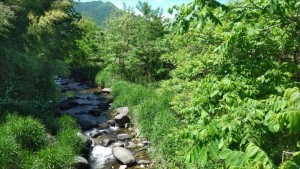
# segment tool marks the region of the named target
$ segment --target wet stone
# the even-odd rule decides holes
[[[129,140],[130,139],[130,135],[128,134],[118,134],[117,137],[118,140],[122,141]]]
[[[108,129],[109,127],[109,123],[105,122],[103,124],[102,122],[99,126],[99,129]]]
[[[102,145],[105,147],[107,147],[111,145],[112,143],[116,142],[116,140],[110,139],[103,139],[102,141]]]
[[[103,134],[103,132],[99,131],[92,131],[90,134],[90,135],[92,138],[96,138]]]
[[[150,161],[148,160],[138,160],[137,164],[141,165],[142,164],[147,164],[145,165],[150,164]]]
[[[112,126],[115,126],[115,121],[113,120],[108,120],[107,123]]]

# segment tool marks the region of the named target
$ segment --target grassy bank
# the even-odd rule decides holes
[[[76,122],[73,118],[65,116],[60,118],[57,123],[57,127],[58,129],[56,137],[50,135],[48,129],[44,126],[40,120],[29,116],[23,117],[19,114],[15,113],[5,113],[6,115],[3,122],[0,126],[0,131],[1,135],[0,140],[0,169],[26,169],[30,168],[35,169],[41,168],[54,169],[63,169],[74,168],[74,158],[80,151],[83,145],[82,141],[75,136],[79,130],[76,123]]]
[[[131,83],[110,75],[105,72],[101,72],[96,79],[97,83],[102,86],[104,85],[112,88],[113,90],[114,101],[113,106],[115,108],[126,106],[128,106],[130,110],[130,115],[133,120],[133,122],[139,129],[143,137],[149,140],[153,149],[151,153],[152,159],[156,161],[157,168],[175,168],[183,164],[180,164],[183,160],[178,152],[183,152],[184,147],[183,143],[177,140],[172,133],[176,132],[176,128],[181,127],[179,120],[171,109],[169,104],[172,98],[172,94],[161,91],[150,84],[142,85]]]

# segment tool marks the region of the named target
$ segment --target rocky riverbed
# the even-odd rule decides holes
[[[60,116],[65,114],[74,117],[77,121],[82,130],[77,136],[83,139],[86,143],[86,147],[82,152],[81,156],[75,157],[77,169],[103,169],[148,168],[152,168],[153,164],[149,159],[148,154],[150,142],[139,137],[138,129],[132,125],[130,117],[130,110],[126,107],[122,107],[114,110],[110,108],[113,103],[113,99],[111,95],[111,89],[107,88],[94,88],[85,84],[78,83],[71,79],[56,78],[55,82],[59,86],[61,91],[63,94],[63,98],[58,106],[56,114]]]

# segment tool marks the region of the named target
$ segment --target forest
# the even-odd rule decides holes
[[[124,5],[124,9],[115,11],[105,22],[105,26],[100,26],[74,10],[75,1],[70,0],[0,0],[0,169],[63,169],[74,168],[74,156],[79,155],[85,144],[75,135],[81,130],[72,117],[66,116],[57,117],[54,112],[61,97],[60,91],[54,81],[54,77],[72,77],[79,81],[112,88],[113,108],[128,106],[133,124],[138,127],[143,137],[151,142],[149,154],[155,168],[164,169],[237,168],[296,169],[300,167],[300,2],[296,0],[237,0],[222,4],[215,0],[195,0],[191,3],[171,8],[168,11],[174,15],[174,19],[164,18],[161,8],[154,9],[146,2],[139,2],[135,8]]]

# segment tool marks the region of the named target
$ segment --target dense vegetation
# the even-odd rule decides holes
[[[54,74],[68,75],[70,67],[77,71],[78,79],[85,80],[95,79],[99,85],[113,87],[114,103],[112,107],[129,106],[135,123],[143,136],[151,141],[153,150],[151,153],[157,168],[299,168],[300,164],[300,70],[300,3],[296,0],[246,0],[221,4],[213,0],[196,0],[190,4],[174,7],[170,12],[175,12],[175,20],[163,19],[161,9],[152,9],[148,3],[138,2],[137,9],[142,15],[136,15],[133,8],[124,6],[124,10],[118,11],[108,18],[105,29],[98,26],[90,20],[82,19],[72,8],[72,3],[65,1],[39,1],[39,5],[34,1],[29,2],[21,1],[17,3],[8,0],[0,2],[0,67],[1,71],[0,80],[1,133],[5,133],[0,139],[0,158],[6,158],[7,152],[12,152],[10,156],[20,159],[18,164],[0,159],[0,166],[15,168],[33,168],[38,165],[42,168],[71,168],[72,164],[61,159],[67,159],[78,152],[77,143],[72,144],[69,136],[77,130],[75,122],[66,117],[61,119],[71,124],[63,127],[54,121],[51,113],[58,97],[53,81]],[[51,143],[46,138],[47,133],[57,134],[57,142]],[[30,134],[34,127],[39,131],[33,138]],[[36,145],[27,144],[31,138]],[[34,125],[19,129],[29,123]]]
[[[82,141],[75,136],[79,130],[75,120],[69,117],[64,117],[57,121],[53,115],[54,109],[59,97],[54,80],[54,75],[58,75],[67,76],[70,72],[65,60],[70,57],[76,57],[77,48],[76,39],[81,39],[81,31],[77,24],[80,17],[73,9],[73,3],[68,1],[51,1],[47,0],[31,1],[22,0],[18,1],[10,0],[0,0],[0,7],[0,82],[0,131],[1,135],[0,140],[0,168],[7,169],[26,168],[74,168],[74,156],[78,154],[81,149]],[[54,140],[52,135],[57,135]]]
[[[185,6],[175,7],[169,12],[176,10],[176,18],[170,22],[164,21],[155,13],[160,10],[151,10],[147,4],[139,4],[138,8],[144,16],[135,16],[130,9],[122,15],[110,18],[104,45],[106,45],[104,70],[98,76],[98,82],[103,83],[111,80],[116,99],[115,107],[129,105],[134,112],[133,115],[144,136],[152,141],[155,148],[153,152],[159,168],[275,168],[291,168],[299,166],[299,139],[300,125],[299,60],[300,29],[299,4],[294,1],[261,1],[245,0],[224,5],[214,1],[200,0],[189,4]],[[164,24],[168,24],[167,29],[162,29]],[[133,84],[131,82],[139,83],[144,86]],[[124,83],[121,79],[129,81]],[[170,134],[157,134],[157,132]]]

